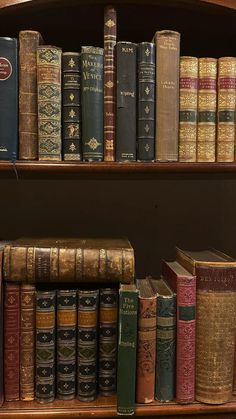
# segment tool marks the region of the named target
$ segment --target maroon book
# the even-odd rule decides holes
[[[196,325],[196,276],[190,273],[176,261],[172,262],[163,261],[162,270],[165,279],[176,294],[177,298],[177,330],[176,361],[176,401],[179,403],[192,403],[195,398],[195,347]]]
[[[19,366],[19,355],[20,333],[20,284],[14,284],[6,283],[4,289],[4,384],[5,400],[10,401],[19,400],[20,381]]]

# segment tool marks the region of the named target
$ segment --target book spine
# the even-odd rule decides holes
[[[232,394],[235,395],[236,395],[236,340],[235,341],[235,346],[234,361],[233,379],[233,383]],[[236,339],[236,337],[234,338]]]
[[[110,288],[101,288],[100,293],[99,325],[99,381],[98,386],[99,390],[99,394],[106,396],[113,395],[116,391],[116,380],[117,358],[117,322],[118,290]]]
[[[156,296],[148,299],[139,296],[138,323],[138,343],[137,366],[136,403],[149,403],[154,400],[155,384],[156,349],[156,324],[157,304],[157,300]]]
[[[97,281],[104,282],[115,282],[132,283],[134,279],[135,268],[134,253],[133,249],[127,248],[115,249],[91,248],[50,248],[28,247],[16,247],[6,246],[4,253],[4,276],[5,280],[14,282],[18,281],[31,283],[40,282],[44,283],[51,282],[82,282],[86,281],[91,282]]]
[[[37,81],[38,103],[38,126],[39,160],[61,160],[61,56],[62,52],[60,48],[46,45],[37,47]]]
[[[233,371],[235,344],[235,335],[236,313],[235,303],[236,291],[236,268],[226,267],[216,268],[212,267],[196,266],[197,285],[197,313],[196,322],[197,326],[196,335],[196,400],[204,403],[215,404],[219,404],[228,402],[232,396]]]
[[[115,85],[115,63],[114,48],[116,43],[117,33],[117,20],[116,11],[114,7],[109,5],[104,8],[104,161],[115,161],[115,96],[116,92]]]
[[[4,401],[4,295],[3,280],[3,257],[4,253],[3,249],[4,248],[0,249],[0,371],[3,371],[3,372],[0,376],[0,406],[2,406]]]
[[[58,290],[57,293],[57,396],[59,399],[68,400],[75,398],[76,390],[76,343],[77,321],[77,290]]]
[[[34,400],[35,394],[35,295],[36,297],[35,285],[21,284],[20,295],[21,293],[20,328],[20,399],[29,401],[30,400]]]
[[[218,59],[218,98],[217,121],[217,162],[233,162],[234,160],[235,127],[235,117],[236,95],[236,57],[222,57]]]
[[[180,59],[180,98],[179,121],[179,162],[196,162],[196,153],[197,131],[197,111],[198,89],[198,57],[182,56]]]
[[[41,403],[47,403],[53,401],[55,397],[55,318],[56,296],[56,290],[48,291],[38,291],[36,293],[36,400]]]
[[[118,356],[117,379],[117,413],[121,415],[130,415],[134,414],[135,404],[136,367],[136,354],[137,332],[138,302],[138,291],[127,291],[120,288],[119,293],[119,318],[118,323],[119,327],[118,342]]]
[[[156,129],[155,150],[156,160],[161,161],[178,161],[178,138],[179,116],[179,73],[180,39],[180,33],[172,31],[165,30],[163,31],[158,31],[155,38],[156,48]]]
[[[166,298],[158,295],[157,298],[157,351],[156,356],[157,360],[156,365],[156,378],[155,399],[164,402],[166,402],[174,399],[175,395],[175,374],[176,342],[176,297]]]
[[[116,161],[130,161],[136,160],[136,63],[137,45],[130,42],[117,42],[116,47],[116,98],[117,96],[116,105],[116,125],[117,129],[116,136]]]
[[[198,113],[197,136],[197,162],[215,162],[215,153],[216,131],[216,117],[217,95],[216,78],[217,80],[217,58],[199,58],[199,75],[198,98]]]
[[[96,399],[97,393],[97,352],[98,312],[99,290],[78,290],[78,334],[77,367],[77,398],[81,401],[91,401]]]
[[[19,370],[20,362],[19,357],[20,335],[20,288],[19,284],[11,284],[5,283],[4,292],[4,387],[5,401],[10,401],[19,400],[20,396],[20,374]]]
[[[63,113],[62,117],[63,145],[63,160],[70,161],[76,160],[78,161],[82,160],[82,150],[81,127],[81,77],[80,54],[76,52],[66,52],[62,54],[63,88]]]
[[[39,32],[26,30],[24,31],[20,31],[19,36],[19,158],[26,160],[36,160],[38,157],[38,126],[37,103],[37,48],[42,42],[42,38]]]
[[[1,99],[0,108],[0,124],[1,128],[0,145],[0,160],[10,160],[15,161],[18,157],[18,44],[17,39],[0,37],[0,95]]]
[[[103,148],[104,144],[103,131],[103,49],[98,47],[90,47],[85,46],[81,48],[81,90],[82,112],[82,132],[83,154],[83,161],[103,161]]]
[[[138,45],[137,51],[138,55],[138,130],[137,137],[138,141],[137,148],[137,159],[140,161],[154,161],[155,157],[154,144],[155,146],[155,44],[147,42],[143,42]]]

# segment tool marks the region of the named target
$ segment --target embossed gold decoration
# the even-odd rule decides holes
[[[75,62],[72,57],[69,61],[68,65],[72,68],[75,66]]]
[[[94,138],[91,138],[88,142],[84,143],[89,146],[92,150],[96,150],[101,143],[100,142],[99,143],[97,139],[93,137]]]
[[[149,114],[150,110],[149,106],[147,105],[146,104],[144,111],[145,109],[145,113],[148,114]]]
[[[105,86],[109,88],[111,88],[115,85],[114,84],[110,79],[109,81],[105,83]]]
[[[180,59],[180,73],[182,77],[198,77],[198,60],[196,57],[186,56],[181,56]]]
[[[147,48],[146,47],[145,54],[147,57],[150,55],[150,50]]]
[[[74,110],[72,108],[69,113],[70,118],[74,118],[76,114]]]
[[[105,25],[109,28],[111,28],[115,26],[115,22],[111,19],[109,19],[109,20],[105,22]]]

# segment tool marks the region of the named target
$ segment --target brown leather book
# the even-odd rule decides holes
[[[6,242],[0,242],[0,371],[4,371],[4,361],[3,363],[4,357],[3,347],[4,341],[4,335],[3,331],[4,327],[3,316],[4,312],[3,307],[3,287],[2,276],[3,262],[4,246],[8,243]],[[4,400],[4,381],[3,374],[0,374],[0,406],[3,404]]]
[[[38,282],[84,282],[82,281],[118,282],[131,283],[134,279],[134,272],[135,268],[134,257],[134,251],[128,239],[97,239],[75,238],[50,238],[44,239],[22,238],[12,242],[4,248],[4,270],[5,280],[10,281],[18,281],[31,283]]]
[[[179,118],[179,71],[180,49],[180,33],[169,30],[165,30],[161,31],[157,31],[153,38],[156,45],[156,138],[155,142],[156,147],[155,156],[158,161],[178,161],[178,140]]]
[[[34,160],[38,158],[38,128],[37,105],[37,47],[44,42],[40,33],[36,31],[26,30],[19,32],[19,159]]]

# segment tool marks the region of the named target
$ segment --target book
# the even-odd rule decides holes
[[[138,306],[138,290],[134,284],[121,284],[119,291],[119,312],[118,323],[119,327],[118,336],[118,355],[117,378],[117,415],[133,415],[135,408],[135,398],[136,376],[136,356],[137,334]]]
[[[97,369],[98,337],[98,314],[99,292],[98,288],[93,290],[78,290],[78,332],[77,365],[77,398],[81,401],[91,401],[96,399],[97,393]]]
[[[136,65],[137,47],[136,43],[119,41],[116,45],[116,161],[136,161]]]
[[[180,33],[169,30],[164,30],[155,32],[153,40],[156,46],[156,118],[155,157],[157,161],[178,161],[178,138],[179,116],[179,71],[180,49]]]
[[[38,282],[81,282],[86,281],[125,282],[129,283],[134,281],[135,262],[134,259],[134,251],[128,239],[102,239],[96,238],[92,239],[80,238],[22,238],[12,242],[4,248],[4,276],[6,281],[18,281],[31,283]]]
[[[0,160],[10,160],[14,162],[18,157],[18,43],[17,39],[8,37],[0,37],[0,95],[1,99],[0,106]]]
[[[35,396],[35,310],[36,290],[35,285],[22,283],[20,287],[20,399],[26,401],[34,400]]]
[[[44,45],[37,48],[37,83],[38,105],[38,148],[39,146],[38,156],[39,160],[50,160],[55,161],[61,160],[61,60],[62,50],[56,46]]]
[[[62,120],[62,136],[63,160],[68,161],[78,161],[82,160],[82,149],[81,126],[81,69],[80,54],[77,52],[64,52],[62,55],[62,77],[63,75],[62,84],[63,95]]]
[[[139,403],[149,403],[154,400],[155,386],[156,355],[156,331],[157,325],[156,326],[157,305],[157,294],[153,290],[148,279],[136,279],[136,285],[139,292],[138,307],[138,332],[137,355],[136,402]]]
[[[148,42],[143,42],[138,44],[137,49],[138,67],[137,71],[138,75],[138,104],[137,117],[138,119],[137,124],[138,128],[137,137],[137,160],[142,161],[154,161],[155,157],[155,84],[155,44]]]
[[[176,320],[177,325],[176,344],[176,395],[175,399],[177,403],[192,403],[195,399],[195,371],[196,319],[196,276],[187,271],[182,265],[175,261],[171,262],[163,261],[162,266],[162,274],[172,290],[176,295],[176,303],[177,307]]]
[[[218,404],[225,403],[230,400],[232,393],[233,373],[235,342],[236,306],[235,308],[236,286],[236,260],[214,249],[210,249],[199,251],[189,251],[176,248],[176,255],[177,261],[183,265],[191,274],[196,275],[197,284],[196,305],[197,303],[196,330],[196,392],[195,397],[197,401],[212,404]]]
[[[111,5],[107,5],[104,9],[104,161],[115,161],[115,140],[116,132],[115,121],[115,97],[116,93],[115,78],[115,53],[114,48],[116,43],[117,33],[117,20],[116,9]]]
[[[3,372],[0,376],[0,405],[1,407],[4,401],[4,350],[4,341],[5,337],[4,330],[4,294],[3,273],[3,262],[4,248],[7,243],[8,242],[1,241],[0,244],[0,371],[2,371]]]
[[[217,119],[217,139],[216,144],[217,156],[216,160],[219,162],[234,162],[235,124],[236,89],[236,57],[222,57],[218,59],[218,96]]]
[[[216,138],[216,121],[217,99],[217,59],[208,57],[199,58],[199,70],[198,93],[198,113],[197,136],[197,162],[215,162],[216,146],[215,148]]]
[[[19,32],[19,158],[25,160],[36,160],[38,157],[38,122],[37,99],[37,47],[44,42],[41,35],[38,31],[24,30]]]
[[[88,46],[81,46],[81,94],[82,116],[82,132],[83,154],[83,161],[102,161],[103,159],[104,144],[103,129],[103,86],[104,88],[103,80],[103,48]]]
[[[155,395],[155,399],[164,402],[172,401],[175,397],[175,383],[176,351],[176,295],[170,288],[163,278],[155,279],[150,278],[150,283],[154,291],[157,295],[157,330],[156,353],[156,376]]]
[[[198,58],[190,56],[180,56],[180,98],[179,121],[179,162],[196,162],[197,136],[197,116],[198,94]]]

